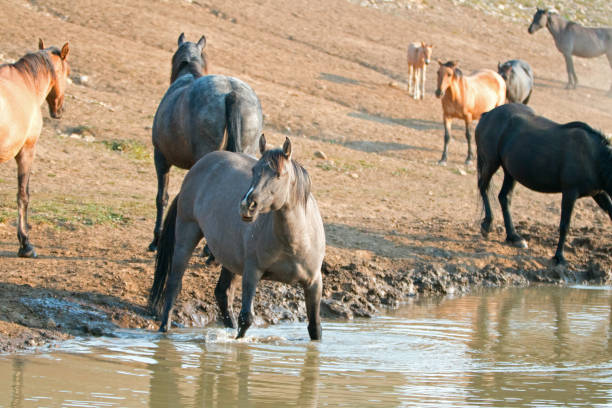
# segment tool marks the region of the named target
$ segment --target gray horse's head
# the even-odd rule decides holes
[[[178,48],[172,58],[171,80],[169,81],[172,83],[180,76],[184,74],[189,73],[197,77],[208,74],[208,70],[206,54],[204,48],[206,44],[206,39],[203,35],[197,43],[186,41],[184,33],[181,33],[178,39]]]
[[[291,159],[291,140],[287,137],[282,148],[266,150],[266,138],[262,133],[259,145],[262,156],[252,169],[252,180],[248,190],[240,203],[240,214],[243,221],[248,222],[254,221],[260,213],[265,213],[278,210],[288,204],[298,203],[305,204],[310,192],[310,178],[304,169]]]
[[[537,8],[536,12],[533,17],[533,19],[528,29],[528,33],[532,34],[540,29],[546,25],[548,20],[549,15],[551,12],[550,10],[546,9]]]
[[[508,81],[511,76],[512,78],[513,72],[513,68],[511,64],[507,62],[503,64],[502,64],[498,62],[498,74],[506,81]]]

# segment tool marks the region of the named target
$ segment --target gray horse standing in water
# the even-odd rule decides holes
[[[159,105],[154,119],[152,131],[152,140],[154,148],[154,159],[158,182],[158,190],[156,200],[157,209],[153,240],[149,246],[149,250],[156,251],[164,208],[168,201],[168,192],[169,170],[172,165],[189,170],[204,154],[217,150],[227,150],[255,155],[257,151],[258,141],[264,126],[260,101],[249,85],[236,78],[220,75],[207,75],[206,57],[204,51],[206,40],[204,36],[196,43],[186,41],[182,32],[178,39],[178,48],[172,59],[171,84]]]
[[[522,60],[510,60],[502,64],[498,62],[498,72],[506,83],[506,97],[509,102],[527,104],[530,98],[533,89],[534,81],[533,71],[528,63]]]
[[[593,58],[605,54],[612,69],[612,28],[599,28],[585,27],[581,25],[567,20],[560,16],[556,11],[538,8],[528,29],[528,33],[532,34],[544,26],[546,26],[554,39],[556,47],[563,55],[565,59],[568,76],[568,83],[565,89],[575,89],[577,85],[578,81],[573,64],[572,55],[585,58]],[[608,93],[612,95],[612,84]]]
[[[209,153],[196,163],[185,177],[181,190],[168,211],[160,238],[156,261],[154,282],[150,292],[149,305],[155,311],[162,309],[160,331],[170,330],[173,305],[180,290],[182,278],[193,250],[201,239],[205,238],[217,261],[222,265],[221,276],[215,290],[215,295],[224,323],[228,327],[236,327],[232,309],[235,284],[242,275],[242,306],[238,321],[238,338],[243,337],[253,320],[252,304],[258,282],[262,279],[301,284],[304,290],[310,339],[317,340],[321,339],[320,304],[322,289],[321,267],[325,251],[325,235],[322,219],[316,202],[312,194],[310,177],[304,168],[291,159],[291,143],[288,137],[282,148],[267,150],[265,138],[262,133],[260,141],[261,159],[257,160],[250,155],[221,151]]]

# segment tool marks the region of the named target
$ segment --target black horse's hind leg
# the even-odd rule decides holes
[[[304,285],[305,300],[306,304],[308,321],[309,321],[308,330],[311,340],[321,340],[322,334],[320,315],[320,304],[322,292],[322,282],[320,272],[319,273],[318,278],[313,281],[309,286]]]
[[[516,183],[513,177],[506,171],[504,171],[504,181],[498,197],[502,210],[507,236],[505,240],[515,246],[522,248],[527,248],[527,243],[515,230],[509,210],[511,203],[513,189]]]
[[[225,327],[236,328],[236,322],[234,316],[232,304],[233,303],[235,288],[239,275],[234,274],[224,267],[222,267],[220,276],[214,292],[216,300],[220,310],[223,321]]]
[[[35,151],[34,147],[28,148],[24,147],[15,158],[17,162],[18,170],[18,191],[17,195],[18,213],[18,218],[17,233],[20,246],[18,252],[18,257],[33,258],[37,257],[34,247],[29,241],[27,232],[28,228],[28,222],[29,182],[32,162],[33,162]]]
[[[473,160],[472,139],[471,132],[471,123],[472,123],[471,119],[466,119],[465,124],[465,133],[468,146],[468,153],[466,158],[465,165],[467,166],[471,165],[471,164]]]
[[[166,299],[160,326],[159,331],[165,332],[171,327],[171,316],[174,303],[181,289],[183,275],[187,266],[194,249],[202,238],[202,234],[200,229],[196,222],[185,223],[181,223],[177,220],[176,229],[177,233],[172,261],[171,271],[167,279],[166,286]]]
[[[612,220],[612,201],[610,197],[607,193],[603,192],[593,196],[594,200],[596,201],[600,208],[601,208],[606,212],[607,212],[611,220]]]
[[[477,155],[478,177],[478,186],[481,196],[485,213],[485,216],[481,224],[481,233],[486,238],[491,230],[491,226],[493,218],[493,214],[491,208],[488,193],[491,179],[500,166],[498,162],[494,163],[490,163],[484,160],[484,153]]]
[[[568,83],[566,87],[566,89],[574,89],[577,87],[578,79],[577,81],[577,76],[575,72],[573,61],[571,53],[569,54],[564,54],[564,55],[568,77]]]
[[[257,285],[263,275],[263,273],[253,266],[249,267],[245,266],[242,278],[242,305],[238,320],[238,333],[236,338],[243,338],[247,330],[251,325],[253,320],[252,305],[256,290]]]
[[[154,237],[148,248],[149,251],[155,251],[157,248],[159,238],[161,230],[161,226],[164,209],[168,202],[168,187],[170,166],[165,158],[158,148],[154,148],[154,161],[156,170],[158,185],[156,200],[156,219],[154,229]]]
[[[575,191],[568,191],[562,193],[561,219],[559,229],[559,240],[556,252],[553,260],[558,264],[566,264],[566,261],[563,255],[563,249],[570,223],[574,205],[579,193]]]
[[[444,133],[444,146],[442,156],[438,163],[440,165],[446,165],[447,163],[448,145],[450,141],[451,127],[451,118],[444,117],[444,120],[443,118],[445,132]]]

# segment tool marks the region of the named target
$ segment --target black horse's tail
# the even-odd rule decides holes
[[[159,315],[165,300],[167,279],[171,271],[175,240],[175,229],[177,214],[177,210],[178,194],[171,204],[163,224],[162,231],[158,243],[155,266],[154,281],[149,296],[149,306],[152,312]]]
[[[226,97],[225,101],[226,107],[226,141],[221,148],[228,151],[237,152],[242,152],[241,139],[241,119],[239,102],[235,91],[231,91]]]

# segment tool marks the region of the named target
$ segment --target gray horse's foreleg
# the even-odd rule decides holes
[[[307,315],[309,323],[308,326],[308,330],[311,340],[321,340],[322,334],[320,315],[320,304],[322,292],[322,282],[320,270],[316,279],[308,286],[304,285],[305,300],[307,311]]]
[[[15,158],[18,166],[18,190],[17,195],[18,213],[17,234],[20,245],[18,252],[18,257],[33,258],[37,257],[34,247],[29,241],[27,232],[28,228],[28,215],[29,193],[29,182],[31,171],[31,166],[34,159],[35,151],[34,147],[23,147]]]
[[[242,278],[242,305],[238,320],[238,333],[236,338],[243,338],[247,330],[251,325],[253,321],[252,303],[255,296],[256,288],[263,275],[262,271],[259,270],[253,266],[245,266]]]
[[[568,76],[568,84],[566,85],[566,89],[575,89],[577,86],[578,80],[575,71],[572,56],[571,54],[567,55],[564,54],[564,56],[566,64],[566,68]]]
[[[450,141],[451,127],[451,118],[444,117],[443,119],[444,125],[444,146],[442,156],[438,163],[440,165],[446,165],[447,163],[448,145]]]
[[[527,248],[527,243],[516,231],[509,210],[511,203],[512,193],[516,182],[512,176],[507,172],[505,170],[503,184],[498,197],[502,210],[507,236],[506,241],[519,248]]]
[[[156,219],[154,229],[154,237],[148,248],[149,251],[155,251],[157,248],[159,237],[160,235],[164,209],[168,202],[168,189],[170,165],[158,148],[154,148],[154,160],[158,183],[156,201]]]
[[[172,268],[166,283],[166,299],[160,326],[159,331],[166,332],[171,327],[171,317],[174,303],[181,289],[183,276],[194,249],[202,238],[202,233],[196,222],[184,223],[177,221],[176,228],[176,237],[172,261]]]
[[[570,223],[574,205],[578,195],[577,191],[573,191],[563,192],[562,196],[561,213],[561,217],[559,229],[559,240],[553,260],[558,264],[567,264],[563,254],[563,249]]]
[[[237,328],[232,306],[237,279],[239,275],[234,274],[224,267],[222,267],[220,276],[214,292],[216,300],[220,310],[224,326],[231,328]]]

